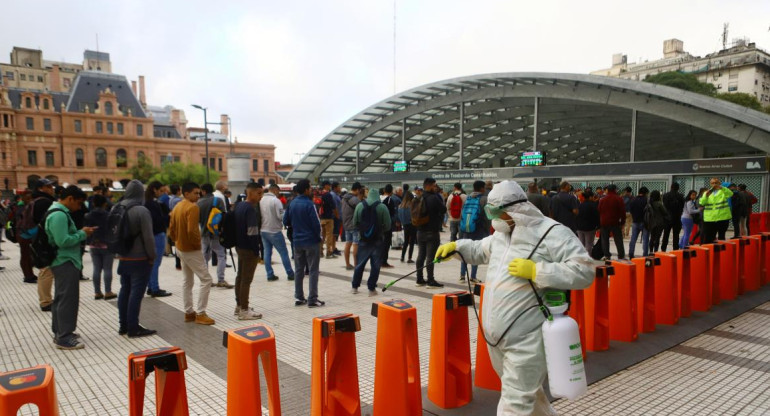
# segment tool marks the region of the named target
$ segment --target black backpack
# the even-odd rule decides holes
[[[382,239],[382,230],[377,215],[377,206],[381,203],[377,200],[374,204],[370,205],[364,200],[361,214],[359,228],[361,241],[370,242],[378,241]]]
[[[235,217],[235,212],[231,210],[232,211],[223,212],[220,224],[219,243],[225,248],[230,249],[236,246],[237,242],[237,236],[236,238],[237,228]]]
[[[107,229],[105,235],[105,241],[108,251],[114,254],[123,255],[128,254],[131,249],[133,241],[135,236],[131,234],[128,218],[128,211],[134,207],[139,206],[139,204],[134,204],[128,205],[119,203],[112,208],[109,213],[107,219]]]
[[[45,227],[46,220],[51,213],[58,212],[63,212],[67,217],[69,224],[74,224],[71,216],[61,209],[55,208],[46,212],[41,221],[37,226],[37,231],[34,238],[31,243],[30,247],[32,255],[33,266],[40,269],[49,267],[57,257],[58,249],[49,239]]]

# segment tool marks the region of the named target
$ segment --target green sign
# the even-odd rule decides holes
[[[409,168],[409,165],[407,161],[398,161],[393,163],[393,172],[408,172]]]

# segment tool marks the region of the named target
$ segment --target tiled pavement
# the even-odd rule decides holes
[[[189,366],[186,377],[191,415],[224,415],[226,403],[226,350],[221,343],[223,330],[246,326],[252,322],[236,320],[232,314],[234,303],[232,290],[212,288],[208,314],[218,321],[212,328],[183,323],[180,273],[174,269],[173,258],[166,258],[162,264],[161,287],[175,293],[172,297],[143,300],[141,323],[160,332],[156,336],[132,340],[117,335],[117,313],[114,301],[94,301],[91,281],[82,282],[78,331],[86,344],[85,350],[60,351],[53,348],[50,336],[50,315],[39,310],[35,285],[22,284],[17,260],[1,262],[7,268],[0,277],[0,372],[49,362],[55,369],[60,408],[63,415],[113,415],[127,413],[127,381],[126,360],[129,352],[166,345],[177,345],[186,351]],[[676,347],[591,385],[587,396],[573,402],[558,401],[553,404],[563,414],[704,414],[770,414],[770,302],[752,312],[746,313]],[[412,277],[375,298],[369,298],[365,290],[357,295],[350,294],[349,275],[341,258],[321,261],[320,299],[327,301],[326,307],[317,310],[293,306],[293,283],[285,280],[285,273],[274,256],[274,267],[281,280],[268,284],[263,266],[258,267],[251,293],[251,305],[265,316],[261,321],[275,329],[277,343],[283,414],[302,415],[309,413],[311,321],[314,316],[339,312],[348,312],[360,315],[362,330],[356,334],[361,396],[364,413],[370,413],[373,391],[373,368],[375,349],[376,319],[370,315],[372,301],[397,297],[414,304],[417,309],[422,385],[426,387],[429,354],[431,297],[435,291],[414,287]],[[459,284],[459,262],[453,261],[435,266],[437,278],[447,284],[446,290],[464,289]],[[398,252],[392,251],[390,256],[395,268],[383,270],[380,284],[413,270],[412,266],[398,261]],[[486,399],[474,414],[494,414],[497,393],[483,392],[475,397]],[[153,381],[148,380],[146,414],[154,413]],[[475,362],[476,319],[470,319],[471,350]],[[3,252],[14,259],[18,258],[18,248],[6,241]],[[91,272],[90,257],[84,259],[86,276]],[[227,268],[227,281],[234,282],[234,270]],[[485,267],[480,267],[479,276],[484,277]],[[29,408],[21,414],[35,414]],[[120,287],[116,276],[114,291]]]

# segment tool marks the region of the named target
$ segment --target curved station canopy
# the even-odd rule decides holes
[[[457,78],[425,85],[398,94],[373,105],[352,117],[326,136],[308,152],[289,175],[288,180],[306,178],[316,181],[323,175],[389,172],[396,161],[408,161],[410,171],[431,171],[519,166],[521,152],[534,150],[546,152],[549,165],[557,165],[687,159],[766,154],[770,152],[770,116],[723,100],[660,85],[600,76],[550,73],[500,73]]]

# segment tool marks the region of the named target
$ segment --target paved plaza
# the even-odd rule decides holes
[[[161,267],[161,287],[174,293],[170,298],[144,298],[140,323],[158,331],[158,335],[132,340],[118,335],[116,301],[94,300],[92,281],[82,281],[78,330],[87,348],[74,351],[57,351],[51,341],[50,314],[39,310],[36,285],[24,284],[18,262],[18,246],[5,242],[2,251],[13,259],[0,263],[7,268],[0,275],[0,372],[49,363],[54,367],[61,415],[126,415],[128,406],[127,357],[131,352],[169,345],[180,346],[187,354],[188,369],[185,373],[191,415],[225,415],[227,350],[222,346],[222,331],[258,323],[270,325],[276,336],[283,415],[309,415],[310,396],[311,318],[342,311],[359,315],[362,330],[356,334],[362,411],[370,415],[373,395],[376,319],[371,316],[371,302],[399,297],[417,308],[421,377],[425,414],[494,414],[499,393],[476,389],[474,402],[463,409],[442,412],[426,400],[431,322],[431,296],[437,291],[415,287],[411,277],[376,297],[368,297],[365,290],[356,295],[349,293],[351,272],[346,270],[343,258],[321,260],[320,299],[327,302],[322,309],[293,306],[293,285],[274,256],[274,269],[280,280],[268,283],[263,265],[259,265],[252,287],[250,304],[265,317],[259,321],[239,321],[233,316],[234,294],[232,289],[212,288],[208,312],[217,324],[209,327],[184,322],[181,292],[181,272],[175,270],[173,258],[165,258]],[[686,414],[770,414],[770,285],[737,301],[724,303],[708,314],[696,314],[673,327],[658,326],[656,333],[641,336],[636,344],[613,343],[609,352],[590,353],[586,363],[591,386],[587,395],[575,401],[557,400],[554,405],[561,415],[605,414]],[[437,280],[445,284],[445,291],[468,289],[459,282],[459,262],[453,260],[436,266]],[[412,264],[400,263],[395,249],[389,256],[394,269],[384,269],[379,281],[381,285],[414,269]],[[145,414],[154,414],[154,382],[148,378]],[[470,318],[471,355],[475,363],[476,321]],[[91,262],[88,254],[84,256],[85,276],[91,276]],[[227,280],[232,283],[236,277],[232,267],[227,269]],[[37,414],[27,407],[20,414]],[[481,266],[478,277],[484,277],[486,270]],[[120,287],[116,276],[113,291]]]

